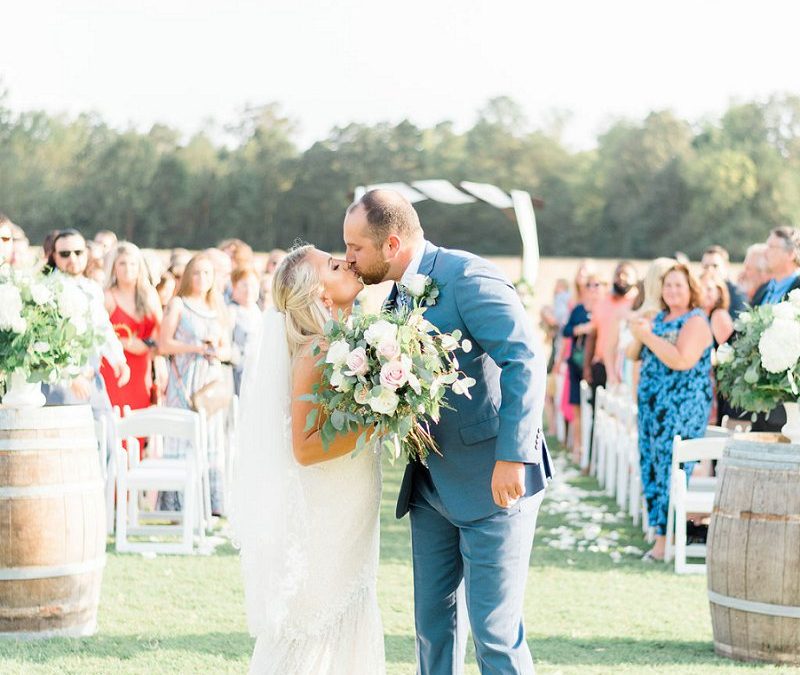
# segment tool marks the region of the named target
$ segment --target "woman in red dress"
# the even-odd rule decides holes
[[[155,341],[162,317],[162,310],[157,292],[148,279],[141,251],[131,243],[121,242],[114,251],[105,297],[105,307],[122,344],[131,374],[129,382],[124,387],[118,387],[110,367],[104,360],[101,370],[112,406],[128,406],[132,409],[141,409],[151,405],[153,387],[152,368]]]

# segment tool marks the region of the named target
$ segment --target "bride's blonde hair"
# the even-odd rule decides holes
[[[285,315],[287,339],[290,353],[294,358],[303,347],[312,343],[323,334],[325,324],[330,318],[330,314],[326,309],[321,298],[323,285],[315,267],[307,255],[316,248],[312,245],[304,245],[293,249],[283,260],[275,273],[272,286],[273,301],[276,309]]]

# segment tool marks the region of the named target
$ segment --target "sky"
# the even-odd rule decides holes
[[[547,125],[557,111],[570,113],[563,140],[576,150],[591,147],[598,134],[620,117],[641,119],[651,110],[669,109],[692,121],[718,117],[732,101],[761,100],[776,92],[800,93],[800,60],[796,50],[800,7],[791,0],[728,1],[708,0],[594,0],[590,2],[562,0],[403,0],[214,0],[27,0],[23,3],[4,0],[0,8],[0,84],[8,90],[7,104],[15,110],[43,109],[53,113],[97,112],[114,126],[146,129],[157,121],[190,133],[235,122],[244,107],[278,101],[284,113],[299,123],[296,141],[304,148],[339,125],[408,119],[423,127],[450,119],[462,131],[474,122],[478,110],[493,96],[509,95],[522,106],[533,128]]]

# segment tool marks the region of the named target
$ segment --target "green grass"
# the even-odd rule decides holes
[[[542,508],[526,594],[526,621],[529,641],[540,674],[629,673],[665,673],[800,672],[796,669],[737,663],[714,656],[710,622],[703,575],[675,576],[664,564],[645,565],[634,552],[624,553],[626,547],[646,548],[639,531],[623,519],[614,522],[614,503],[599,496],[594,479],[576,477],[570,482],[574,488],[585,490],[578,507],[560,499],[555,489]],[[109,550],[96,637],[77,640],[56,640],[22,643],[0,640],[0,674],[111,673],[245,673],[253,643],[246,633],[238,559],[231,546],[222,546],[213,556],[144,558],[134,555],[117,555]],[[410,552],[407,518],[399,522],[392,516],[401,470],[386,469],[382,519],[382,556],[378,586],[385,630],[388,673],[395,675],[415,673]],[[558,527],[581,528],[569,522],[581,510],[594,513],[598,523],[583,550],[560,550],[547,543],[559,539]],[[589,551],[590,542],[606,541],[609,551]],[[470,648],[467,672],[478,673]],[[620,551],[618,563],[609,554]]]

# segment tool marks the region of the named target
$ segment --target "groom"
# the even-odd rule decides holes
[[[532,658],[526,642],[523,623],[524,591],[537,516],[551,466],[541,427],[545,382],[545,359],[535,342],[530,322],[513,287],[491,263],[468,253],[440,248],[426,241],[415,209],[397,191],[373,189],[348,209],[343,226],[348,261],[369,285],[388,280],[396,282],[387,301],[392,307],[408,302],[403,286],[415,273],[432,277],[441,295],[424,316],[441,331],[450,333],[457,329],[476,346],[468,353],[456,352],[463,373],[476,380],[469,399],[463,396],[447,397],[454,410],[444,410],[432,433],[442,454],[431,454],[424,465],[417,462],[407,465],[397,507],[398,518],[410,512],[414,575],[415,615],[419,672],[423,675],[462,674],[468,621],[471,626],[481,673],[534,673]]]

